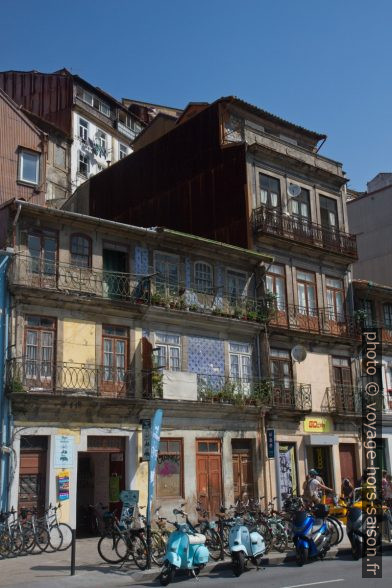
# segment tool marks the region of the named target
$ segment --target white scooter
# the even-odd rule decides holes
[[[245,525],[239,516],[229,532],[229,547],[231,555],[234,574],[238,577],[242,574],[245,568],[247,561],[250,560],[258,567],[266,550],[265,542],[261,534],[256,530],[251,530]]]

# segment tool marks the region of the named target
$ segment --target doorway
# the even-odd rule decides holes
[[[340,460],[341,476],[342,480],[347,478],[355,488],[357,478],[357,472],[355,454],[355,444],[339,444],[339,452]]]
[[[245,492],[249,498],[254,498],[254,492],[253,460],[252,441],[243,439],[232,439],[233,480],[234,500],[236,501],[242,498]]]
[[[109,298],[126,298],[129,293],[129,276],[123,275],[128,273],[128,256],[126,250],[117,250],[113,245],[113,249],[107,248],[103,248],[103,267],[104,273],[103,277],[104,295]]]
[[[222,475],[221,452],[221,443],[220,439],[196,440],[197,448],[196,460],[197,468],[197,489],[198,497],[204,509],[208,511],[212,517],[219,511],[222,500]]]
[[[37,510],[38,514],[43,514],[45,508],[46,488],[47,456],[47,444],[48,438],[45,436],[21,436],[19,486],[19,509]]]
[[[316,469],[323,481],[325,485],[329,487],[333,487],[332,465],[331,448],[330,446],[313,446],[308,448],[308,471],[311,469]]]

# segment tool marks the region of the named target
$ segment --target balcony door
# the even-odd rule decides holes
[[[337,206],[337,201],[331,198],[320,196],[320,212],[322,231],[322,240],[324,245],[329,248],[340,250],[339,239],[339,230]]]
[[[291,359],[290,352],[286,350],[270,348],[270,366],[273,389],[273,401],[276,406],[295,406],[295,399],[293,387],[292,362]]]
[[[273,264],[269,268],[266,278],[266,289],[275,295],[276,299],[275,306],[275,311],[271,323],[283,326],[287,326],[288,322],[287,306],[286,301],[286,283],[285,268],[283,265]]]
[[[29,258],[29,263],[28,270],[29,276],[32,281],[32,285],[44,287],[55,285],[57,272],[56,268],[57,256],[57,235],[55,231],[45,230],[37,231],[28,231],[27,242],[27,246]]]
[[[126,298],[129,293],[129,276],[127,272],[128,270],[128,256],[125,250],[105,248],[103,250],[103,271],[104,269],[103,281],[104,295],[109,298]]]
[[[312,241],[312,237],[310,225],[310,195],[309,190],[302,188],[298,197],[292,199],[291,202],[293,229],[294,237],[302,241]]]
[[[344,304],[344,291],[343,282],[341,279],[326,277],[327,310],[326,320],[327,319],[330,332],[335,335],[346,334],[347,327]]]
[[[155,292],[163,297],[178,296],[179,290],[179,260],[178,256],[159,252],[155,252],[154,256],[155,282]]]
[[[117,326],[103,325],[102,343],[103,363],[102,371],[103,387],[104,395],[124,396],[128,393],[129,376],[127,368],[128,366],[128,332],[127,328]]]
[[[260,209],[262,217],[263,224],[266,231],[272,233],[282,234],[283,230],[281,211],[281,203],[280,182],[278,179],[265,174],[259,173],[259,193],[256,198],[256,207]]]
[[[25,359],[23,369],[25,382],[30,389],[52,389],[54,385],[55,327],[55,319],[33,316],[26,317],[25,338]]]
[[[296,314],[297,327],[307,331],[319,331],[319,326],[317,300],[316,279],[314,273],[297,269],[297,281],[298,311]]]
[[[345,412],[349,412],[355,410],[355,401],[352,383],[352,377],[350,364],[350,360],[348,358],[334,357],[332,359],[336,407]]]

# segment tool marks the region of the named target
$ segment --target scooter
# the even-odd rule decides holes
[[[189,521],[185,512],[174,508],[173,514],[182,516],[187,519],[187,523],[169,522],[177,528],[171,533],[168,540],[167,545],[164,563],[159,578],[160,584],[165,587],[174,580],[176,570],[181,569],[189,570],[194,577],[198,575],[203,567],[208,563],[209,557],[209,551],[205,545],[206,539],[205,534],[197,533]]]
[[[242,574],[245,568],[247,560],[251,560],[258,568],[261,560],[266,550],[266,546],[262,535],[255,529],[251,530],[244,524],[241,517],[237,517],[229,533],[229,548],[231,556],[233,569],[234,574],[238,577]]]
[[[299,511],[294,514],[293,521],[293,539],[296,550],[296,561],[297,565],[301,566],[307,563],[310,558],[318,558],[323,559],[330,548],[331,535],[326,522],[326,518],[328,514],[328,506],[319,503],[313,510],[313,514],[306,511]]]
[[[358,500],[356,505],[350,508],[348,512],[346,530],[351,546],[353,558],[357,560],[365,555],[365,541],[369,545],[368,549],[371,548],[375,549],[379,548],[382,543],[387,545],[392,543],[392,518],[390,510],[376,501],[372,506],[376,506],[376,513],[369,517],[369,521],[366,514],[367,506]],[[368,533],[368,522],[376,517],[378,524],[378,529],[370,527]],[[372,543],[370,546],[370,538],[372,538]],[[363,511],[364,507],[365,513]]]

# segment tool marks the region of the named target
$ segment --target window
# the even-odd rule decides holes
[[[79,118],[79,136],[82,140],[87,142],[88,138],[88,122],[85,120],[81,118]]]
[[[77,87],[77,96],[87,104],[88,104],[106,116],[110,118],[111,112],[110,106],[91,93],[81,87]]]
[[[291,199],[292,214],[294,215],[297,221],[305,222],[310,219],[310,195],[309,190],[302,188],[298,197]]]
[[[40,154],[29,151],[21,150],[19,153],[19,181],[25,182],[34,185],[38,185],[39,181],[39,176]]]
[[[54,355],[55,327],[55,320],[50,318],[46,318],[35,316],[27,316],[25,330],[25,362],[26,378],[29,380],[38,380],[40,384],[48,383],[52,378]]]
[[[281,386],[285,389],[290,389],[292,380],[292,364],[290,355],[290,351],[279,349],[271,349],[270,354],[270,360],[271,374],[273,382],[274,387],[281,387]]]
[[[100,149],[105,151],[106,153],[107,143],[107,139],[106,135],[103,131],[99,130],[97,132],[97,142]]]
[[[181,367],[181,354],[180,337],[181,336],[167,333],[156,333],[155,338],[155,346],[154,353],[155,367],[158,368],[167,369],[171,371],[180,371]]]
[[[284,266],[274,264],[269,267],[268,272],[266,276],[266,287],[268,291],[273,293],[276,297],[276,306],[278,310],[286,311],[286,287],[285,270]]]
[[[298,303],[299,307],[298,309],[299,313],[309,316],[317,316],[316,288],[315,279],[315,275],[311,272],[306,272],[301,270],[297,270],[297,283]]]
[[[128,155],[128,147],[120,143],[119,146],[119,160],[123,159],[124,158]]]
[[[384,326],[386,328],[389,330],[392,330],[392,304],[390,303],[385,303],[383,306]]]
[[[374,325],[374,313],[373,302],[370,300],[361,299],[360,301],[359,299],[359,308],[365,312],[364,325],[366,327],[373,327]]]
[[[115,326],[103,326],[103,378],[105,382],[120,383],[124,382],[126,373],[127,363],[127,349],[128,333],[127,328]]]
[[[84,154],[81,152],[79,152],[79,173],[84,176],[87,177],[89,172],[89,161],[88,156]]]
[[[81,268],[87,268],[91,267],[91,241],[89,237],[82,235],[76,234],[71,236],[70,247],[70,252],[71,264]]]
[[[259,199],[256,203],[257,206],[266,206],[270,208],[276,208],[281,206],[280,197],[280,181],[277,179],[261,173],[259,173]]]
[[[327,310],[329,319],[338,322],[344,322],[345,318],[344,305],[344,292],[343,283],[341,279],[334,278],[330,278],[326,277],[326,286],[327,302],[328,310]]]
[[[195,284],[195,288],[197,292],[212,293],[213,286],[212,273],[212,268],[209,264],[202,262],[196,262],[194,266]]]
[[[56,272],[57,246],[57,237],[54,231],[47,230],[39,231],[32,230],[28,232],[27,239],[27,247],[30,258],[30,271],[33,273],[55,276]]]
[[[54,147],[54,165],[62,169],[66,169],[66,152],[65,148],[59,145],[55,144]]]
[[[247,382],[249,382],[252,375],[252,367],[251,354],[252,350],[251,345],[244,343],[240,343],[230,342],[229,345],[230,377],[236,379],[241,379]]]
[[[351,389],[352,385],[352,378],[351,373],[350,362],[348,358],[336,357],[332,358],[333,373],[333,377],[335,386],[340,390],[344,390]]]
[[[159,253],[155,253],[154,257],[156,277],[155,276],[156,291],[163,295],[174,294],[178,294],[179,284],[179,276],[178,257],[174,255]]]
[[[337,204],[336,200],[324,196],[320,196],[320,203],[321,225],[325,228],[327,228],[335,230],[338,229],[338,223]]]
[[[245,273],[231,270],[227,270],[227,286],[229,298],[231,304],[235,304],[243,298],[246,294],[247,277]]]
[[[175,498],[183,496],[183,439],[161,438],[159,447],[159,451],[157,460],[156,481],[156,494],[157,498]]]

